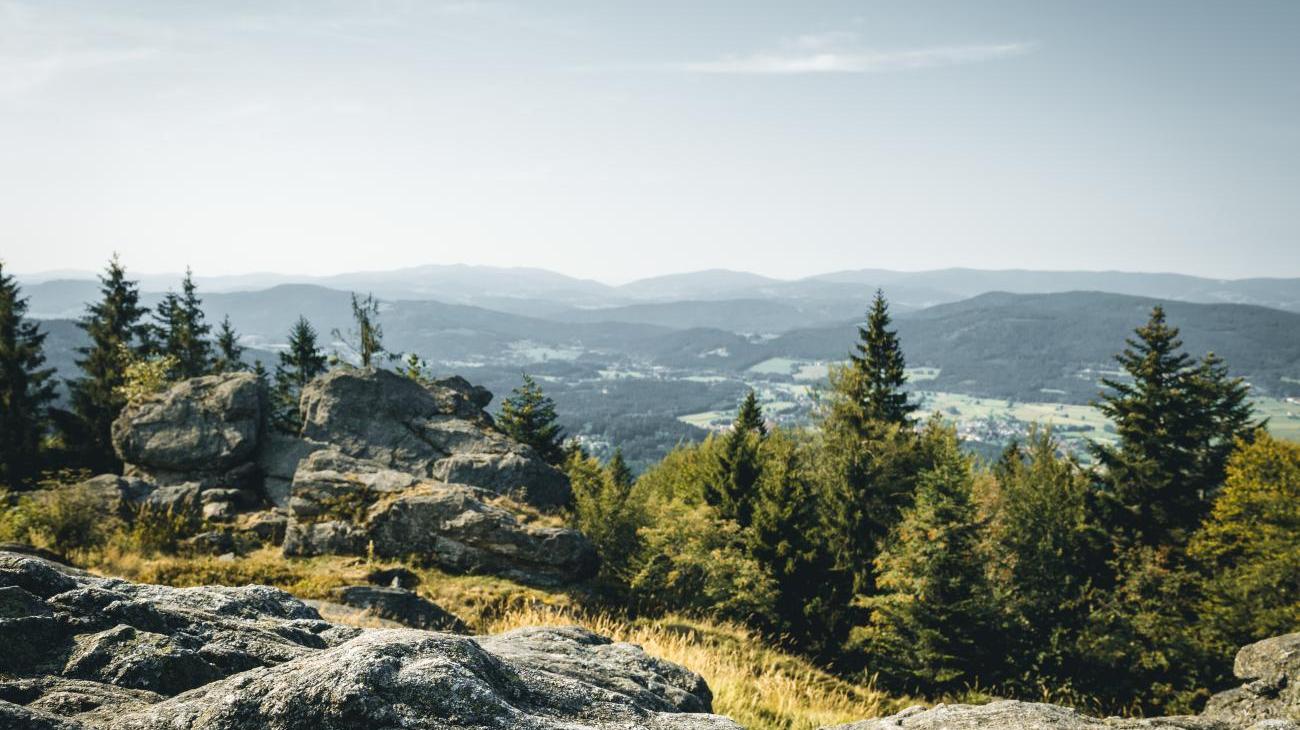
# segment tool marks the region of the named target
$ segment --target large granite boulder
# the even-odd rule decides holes
[[[594,547],[579,533],[572,529],[521,524],[511,511],[488,502],[495,494],[473,487],[417,479],[408,474],[328,450],[312,454],[298,467],[289,508],[290,519],[283,546],[286,556],[308,556],[324,554],[371,554],[386,558],[409,557],[453,571],[501,575],[529,583],[547,585],[580,580],[593,574],[597,565]]]
[[[329,443],[342,453],[414,475],[467,484],[514,496],[535,506],[554,507],[568,503],[571,493],[565,474],[545,463],[532,450],[498,432],[484,408],[491,395],[459,378],[440,380],[426,386],[390,371],[371,369],[338,369],[318,378],[304,388],[301,405],[304,421],[302,436],[313,441]]]
[[[1243,686],[1216,694],[1208,702],[1202,716],[1219,720],[1235,727],[1245,727],[1264,720],[1284,719],[1300,725],[1300,632],[1268,639],[1248,645],[1239,650],[1234,663],[1234,675],[1247,682]]]
[[[328,624],[311,608],[282,592],[265,587],[176,589],[95,577],[30,556],[0,552],[0,639],[7,644],[0,673],[0,727],[70,730],[249,730],[342,730],[349,728],[592,730],[637,728],[739,730],[733,722],[711,714],[708,688],[697,675],[624,644],[617,644],[580,629],[527,629],[492,637],[474,638],[410,629],[361,629]]]
[[[257,449],[262,419],[262,410],[256,377],[250,373],[231,373],[194,378],[182,381],[140,403],[127,406],[112,427],[112,439],[115,450],[122,461],[152,471],[174,473],[226,471],[251,461]]]

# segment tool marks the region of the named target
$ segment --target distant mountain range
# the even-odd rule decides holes
[[[1300,278],[1213,279],[1176,274],[1113,272],[947,269],[918,272],[903,272],[875,269],[836,272],[794,280],[781,280],[744,272],[717,269],[653,277],[615,286],[541,269],[453,265],[432,265],[388,271],[352,273],[321,277],[261,273],[236,276],[198,277],[199,288],[210,293],[260,290],[287,284],[307,284],[331,289],[370,292],[386,300],[430,300],[478,306],[513,313],[550,316],[578,310],[568,319],[590,321],[596,316],[585,310],[621,309],[607,314],[652,323],[670,321],[679,316],[736,331],[752,332],[790,329],[791,316],[806,312],[839,312],[838,319],[854,317],[872,290],[882,287],[897,309],[919,309],[997,291],[1022,294],[1094,291],[1190,302],[1250,304],[1300,312]],[[33,300],[33,311],[45,316],[73,316],[93,289],[93,272],[59,271],[18,277]],[[721,300],[758,300],[794,303],[805,308],[722,318],[690,312],[683,302],[715,302]],[[178,286],[179,274],[141,276],[142,291],[159,293]],[[656,304],[678,305],[661,313],[649,307]]]

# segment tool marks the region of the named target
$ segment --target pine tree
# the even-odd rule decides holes
[[[849,380],[851,399],[861,407],[861,417],[867,420],[905,425],[916,408],[902,389],[906,382],[905,361],[896,331],[888,329],[891,321],[883,291],[877,290],[872,302],[865,327],[859,327],[859,341],[850,357],[854,377]]]
[[[829,659],[840,650],[835,627],[849,598],[835,591],[845,584],[844,577],[834,573],[834,561],[819,533],[821,508],[816,487],[803,461],[805,455],[792,438],[777,428],[764,440],[760,475],[753,498],[752,518],[747,534],[750,553],[773,579],[776,589],[773,611],[776,623],[768,628],[773,635],[786,636],[796,646],[822,659]]]
[[[631,469],[626,462],[621,447],[617,447],[605,468],[611,483],[617,491],[625,495],[630,491],[635,480]]]
[[[220,373],[244,371],[246,367],[242,360],[244,348],[239,344],[239,338],[230,321],[229,316],[225,316],[219,326],[216,339],[216,345],[217,353],[212,364],[213,372]]]
[[[754,391],[750,390],[739,409],[731,430],[724,438],[719,456],[717,486],[709,488],[706,493],[706,498],[713,506],[717,507],[724,518],[735,520],[743,528],[750,524],[755,496],[756,486],[761,476],[762,464],[760,449],[767,432],[762,413]]]
[[[337,329],[333,331],[335,338],[345,343],[353,352],[362,368],[372,367],[375,358],[385,352],[382,343],[383,331],[378,321],[379,307],[378,301],[374,299],[373,294],[368,294],[363,299],[353,292],[351,296],[351,307],[355,329],[350,331],[347,337]]]
[[[521,386],[513,389],[510,396],[503,401],[496,423],[501,431],[514,439],[531,447],[547,462],[556,465],[563,463],[564,457],[562,428],[558,425],[554,401],[543,393],[541,388],[531,376],[524,374]]]
[[[287,349],[279,353],[279,362],[275,369],[273,397],[273,424],[286,432],[296,433],[302,425],[298,407],[302,390],[311,380],[326,371],[327,357],[318,349],[316,332],[306,317],[300,316],[289,332]]]
[[[1211,355],[1198,365],[1183,351],[1177,329],[1167,324],[1163,308],[1156,305],[1147,324],[1137,329],[1127,348],[1115,357],[1132,381],[1104,379],[1105,392],[1097,406],[1115,424],[1119,445],[1094,444],[1093,451],[1103,470],[1102,476],[1125,543],[1139,542],[1149,546],[1182,545],[1208,512],[1211,498],[1221,483],[1232,443],[1239,437],[1249,437],[1259,425],[1252,422],[1243,382],[1229,378],[1221,360]]]
[[[154,312],[154,335],[157,340],[158,354],[172,356],[177,362],[176,372],[171,374],[176,379],[191,378],[206,374],[209,370],[212,359],[212,344],[208,338],[211,328],[204,320],[204,315],[191,270],[187,268],[180,295],[169,291]]]
[[[45,364],[43,345],[46,336],[35,322],[26,320],[27,303],[13,277],[6,275],[0,261],[0,483],[16,487],[25,486],[26,481],[37,473],[40,465],[40,446],[49,423],[48,405],[55,398],[54,369],[41,367]]]
[[[75,426],[78,433],[65,435],[66,439],[82,445],[88,465],[97,470],[115,470],[121,467],[111,445],[111,426],[126,402],[120,391],[126,364],[122,355],[147,349],[148,326],[141,321],[148,311],[140,305],[137,283],[128,280],[118,257],[114,254],[101,278],[101,300],[88,306],[86,314],[78,323],[91,343],[76,350],[83,357],[75,362],[85,375],[68,383],[72,409],[76,417]]]
[[[968,458],[962,455],[954,434],[935,467],[921,475],[913,506],[906,510],[876,562],[878,594],[861,599],[870,612],[869,624],[855,632],[854,639],[865,650],[871,667],[889,684],[900,689],[942,693],[997,679],[986,675],[987,657],[995,652],[997,617],[979,553],[980,530],[972,497],[973,478]]]
[[[992,470],[993,480],[987,480],[981,503],[987,515],[985,530],[990,553],[987,563],[994,596],[1008,622],[1002,652],[1015,672],[1008,680],[1025,692],[1032,692],[1045,682],[1065,686],[1083,674],[1084,661],[1079,655],[1076,638],[1087,618],[1095,582],[1109,573],[1105,562],[1109,556],[1104,528],[1094,514],[1091,483],[1085,471],[1071,458],[1057,456],[1059,444],[1048,429],[1031,428],[1025,444],[1010,444]]]
[[[767,429],[762,410],[754,390],[750,389],[741,405],[733,425],[733,432],[752,432],[762,436],[767,436]]]

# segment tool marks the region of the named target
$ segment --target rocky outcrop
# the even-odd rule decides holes
[[[497,574],[534,584],[553,584],[578,580],[595,573],[596,559],[593,546],[575,530],[521,524],[510,511],[487,502],[493,493],[467,486],[420,480],[407,474],[330,450],[316,452],[303,461],[296,473],[289,510],[290,517],[283,548],[287,556],[308,556],[324,554],[370,554],[385,558],[411,557],[456,572]]]
[[[513,496],[534,506],[551,507],[567,504],[571,494],[566,476],[540,459],[532,450],[494,430],[490,416],[482,410],[492,396],[457,377],[424,385],[386,370],[338,369],[315,380],[305,388],[300,402],[304,419],[303,438],[327,443],[348,456],[375,462],[385,467],[420,477],[470,485]]]
[[[194,378],[182,381],[142,402],[127,406],[112,427],[112,440],[117,455],[137,473],[157,483],[164,484],[198,481],[228,481],[232,473],[246,479],[258,448],[262,422],[262,408],[256,377],[250,373],[232,373]]]
[[[1300,726],[1300,633],[1293,633],[1260,641],[1243,647],[1236,656],[1234,664],[1234,675],[1247,682],[1243,686],[1213,695],[1207,704],[1202,716],[1222,721],[1234,727],[1246,727],[1263,720],[1286,719]]]
[[[1180,730],[1229,730],[1215,722],[1194,717],[1181,717],[1146,719],[1092,718],[1072,709],[1049,704],[1004,700],[983,705],[941,704],[928,709],[917,705],[891,716],[838,726],[824,730],[1134,730],[1141,728]]]
[[[432,602],[409,590],[392,586],[357,585],[337,588],[332,592],[334,600],[345,606],[362,609],[379,618],[395,622],[407,627],[458,633],[468,633],[468,627],[459,618]]]
[[[712,701],[702,679],[685,669],[651,657],[635,646],[614,643],[581,629],[527,629],[492,637],[474,638],[410,629],[359,629],[329,624],[308,606],[277,590],[264,587],[176,589],[95,577],[30,556],[0,552],[0,637],[7,649],[0,657],[0,728],[57,728],[61,730],[248,730],[271,727],[281,730],[339,730],[359,727],[428,729],[511,728],[558,730],[633,728],[739,730],[733,722],[708,713]]]

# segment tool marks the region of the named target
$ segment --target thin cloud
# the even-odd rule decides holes
[[[938,47],[896,51],[873,51],[848,49],[798,52],[790,51],[726,57],[711,61],[681,64],[679,68],[688,72],[721,74],[784,75],[819,73],[846,73],[864,74],[980,63],[1025,55],[1034,51],[1035,43],[1014,42],[1012,43]],[[804,36],[802,44],[786,44],[814,50],[824,37]],[[835,40],[844,40],[842,35]]]

